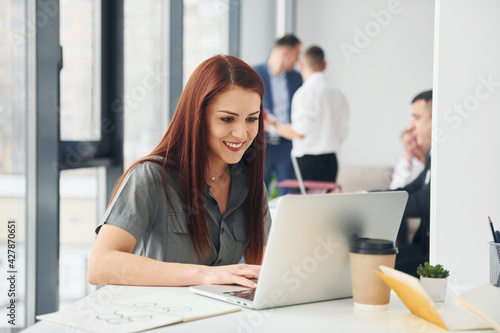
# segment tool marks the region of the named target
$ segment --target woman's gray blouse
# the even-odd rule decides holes
[[[137,242],[132,252],[139,255],[166,262],[173,262],[199,264],[187,229],[185,212],[181,198],[179,184],[175,181],[176,171],[167,171],[167,176],[170,180],[166,186],[166,195],[161,180],[161,165],[153,162],[146,161],[135,166],[127,175],[97,228],[96,234],[104,223],[112,224],[126,230],[136,238]],[[230,165],[231,181],[229,198],[226,210],[221,216],[217,202],[210,192],[210,187],[207,183],[206,191],[203,195],[204,199],[204,206],[199,210],[200,214],[206,213],[212,242],[211,246],[212,252],[202,264],[209,265],[223,265],[239,263],[248,244],[245,228],[245,210],[247,202],[248,188],[248,175],[244,168],[238,164]],[[267,190],[264,188],[265,202],[264,225],[266,241],[270,228],[271,220],[267,203]],[[167,194],[171,205],[167,203]]]

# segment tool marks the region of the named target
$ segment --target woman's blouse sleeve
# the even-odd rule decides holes
[[[95,232],[98,233],[100,228],[105,222],[119,227],[127,231],[131,234],[138,240],[144,235],[151,226],[151,223],[154,219],[158,200],[165,197],[161,181],[161,167],[153,162],[144,162],[137,165],[127,174],[113,200],[106,210],[105,214]]]

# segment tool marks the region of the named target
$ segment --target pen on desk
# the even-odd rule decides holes
[[[500,243],[500,233],[497,229],[497,231],[494,230],[493,224],[490,217],[488,215],[490,226],[492,230],[494,241],[494,243]],[[500,286],[500,275],[499,273],[495,286]],[[497,253],[498,259],[500,262],[500,253],[498,252]]]
[[[492,220],[491,219],[489,215],[488,218],[491,230],[493,236],[493,240],[496,244],[497,241],[495,233],[495,231]]]
[[[494,243],[496,243],[500,241],[498,240],[497,240],[494,227],[493,224],[493,223],[490,217],[488,215],[488,218],[490,226],[492,232],[493,238]]]

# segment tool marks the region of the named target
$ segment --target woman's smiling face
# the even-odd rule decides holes
[[[214,102],[207,106],[206,117],[208,132],[208,152],[209,164],[214,167],[223,164],[234,164],[239,162],[245,152],[251,144],[258,133],[261,101],[259,94],[252,90],[244,89],[238,87],[234,87],[229,90],[219,95]]]

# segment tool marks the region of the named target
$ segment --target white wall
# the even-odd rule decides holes
[[[392,166],[403,152],[402,145],[399,139],[401,131],[408,126],[410,119],[410,103],[413,97],[422,91],[432,89],[434,0],[413,1],[409,0],[393,1],[385,0],[297,0],[297,35],[302,40],[304,48],[316,44],[324,49],[329,66],[327,70],[331,82],[343,91],[350,103],[350,132],[339,157],[340,166]],[[368,31],[373,37],[363,40],[358,29]],[[377,22],[376,15],[383,24]],[[349,53],[355,48],[357,53]]]
[[[498,17],[500,2],[496,0],[440,0],[436,12],[436,45],[434,86],[436,87],[434,101],[433,127],[436,132],[433,138],[431,191],[431,261],[445,264],[451,271],[450,280],[456,284],[473,285],[489,281],[488,243],[492,238],[487,220],[488,214],[496,224],[496,229],[500,228],[500,39],[500,21]],[[491,79],[495,83],[483,84]]]

